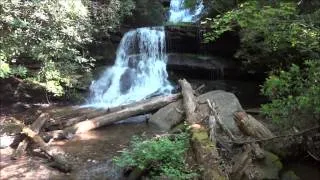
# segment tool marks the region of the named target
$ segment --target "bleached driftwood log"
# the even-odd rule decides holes
[[[196,112],[198,104],[197,106],[196,96],[195,98],[194,93],[194,92],[190,84],[184,79],[178,81],[182,89],[183,101],[183,106],[185,111],[186,117],[186,121],[190,124],[198,123],[200,120],[198,115],[197,117],[197,112]]]
[[[136,103],[133,104],[124,109],[110,113],[109,113],[96,117],[77,123],[70,127],[65,128],[64,130],[59,133],[64,135],[61,136],[68,136],[68,134],[76,134],[85,132],[94,129],[122,120],[130,117],[148,113],[158,109],[168,104],[177,100],[182,95],[178,94],[174,94],[172,95],[164,96],[160,96],[147,100]]]
[[[30,127],[30,129],[34,131],[37,135],[38,134],[45,123],[49,118],[50,118],[48,113],[42,113],[33,123]],[[29,140],[25,138],[22,138],[20,137],[24,135],[21,135],[18,137],[17,138],[23,141],[21,142],[20,142],[17,148],[14,152],[11,157],[14,159],[21,157],[24,154],[29,142]]]
[[[53,166],[58,169],[64,172],[69,172],[72,170],[72,166],[64,159],[63,154],[62,152],[57,151],[57,149],[54,149],[47,145],[39,135],[28,127],[24,127],[22,131],[25,134],[35,143],[39,146],[42,151],[43,151],[51,157],[54,163]]]

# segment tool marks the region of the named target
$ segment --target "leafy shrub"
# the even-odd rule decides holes
[[[72,81],[76,81],[75,75],[78,73],[88,73],[92,65],[93,59],[86,56],[84,45],[92,41],[90,33],[91,29],[90,18],[88,15],[88,10],[81,1],[73,0],[68,1],[64,0],[20,1],[22,0],[4,0],[0,2],[1,20],[0,28],[2,32],[0,41],[2,45],[0,59],[2,64],[6,64],[9,69],[3,77],[18,74],[14,72],[21,72],[21,69],[15,70],[27,62],[32,65],[40,64],[40,71],[32,72],[28,72],[28,76],[54,94],[59,95],[63,94],[63,86],[67,86],[72,87],[73,83]]]
[[[316,11],[311,14],[300,14],[295,3],[288,1],[268,4],[265,0],[264,4],[259,1],[253,0],[249,0],[241,4],[237,8],[227,12],[214,18],[209,18],[203,22],[204,25],[209,27],[210,29],[205,35],[204,42],[210,42],[214,41],[227,31],[239,31],[241,38],[241,46],[235,55],[238,58],[244,60],[246,65],[250,65],[254,68],[264,66],[277,67],[285,66],[293,62],[302,63],[301,59],[312,59],[320,57],[320,29],[316,19],[320,18],[319,14],[320,10]]]
[[[88,55],[87,47],[93,40],[93,33],[102,31],[106,34],[119,26],[121,20],[124,16],[129,15],[134,7],[132,0],[105,0],[102,6],[95,6],[95,1],[85,0],[32,0],[28,1],[22,0],[0,0],[0,7],[0,78],[6,78],[12,76],[18,76],[22,78],[27,78],[32,82],[42,86],[48,91],[57,96],[61,96],[65,93],[65,89],[75,88],[82,82],[87,83],[87,77],[91,77],[91,69],[94,65],[94,59]]]
[[[135,167],[141,169],[149,169],[150,175],[151,177],[160,176],[164,176],[175,179],[189,179],[197,174],[189,170],[185,163],[185,153],[189,146],[189,136],[185,133],[183,133],[171,138],[167,136],[156,139],[146,140],[142,138],[134,137],[131,143],[130,149],[123,151],[120,157],[117,157],[114,159],[117,165],[121,167]]]
[[[270,98],[273,102],[263,105],[262,108],[263,112],[279,125],[285,128],[292,126],[300,127],[311,126],[317,123],[320,123],[320,88],[319,84],[320,80],[320,60],[315,60],[311,61],[306,61],[303,68],[293,64],[288,71],[282,71],[271,74],[264,84],[262,89],[262,93]]]
[[[120,25],[122,19],[128,16],[132,15],[132,11],[135,7],[135,3],[131,0],[105,0],[103,1],[89,1],[88,6],[89,6],[91,10],[92,22],[96,34],[99,35],[104,32],[104,35],[109,36],[109,32],[115,32]]]

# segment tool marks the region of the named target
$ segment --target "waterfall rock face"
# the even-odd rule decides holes
[[[138,101],[151,96],[161,94],[170,94],[174,87],[169,83],[166,68],[167,59],[166,50],[166,44],[165,31],[164,27],[147,27],[145,28],[140,28],[127,32],[123,37],[118,48],[115,63],[111,68],[106,69],[100,78],[96,81],[94,81],[90,87],[91,96],[90,97],[88,106],[107,108],[130,103],[136,101]],[[193,22],[197,19],[203,8],[202,0],[198,0],[194,9],[184,9],[184,0],[170,0],[170,18],[171,22]],[[149,2],[149,0],[138,0],[143,4],[142,2]],[[160,1],[156,2],[161,5]]]
[[[107,69],[97,81],[93,82],[90,88],[91,92],[90,102],[89,106],[102,107],[110,107],[128,103],[146,98],[148,96],[155,94],[169,94],[173,88],[172,87],[167,79],[166,65],[167,59],[165,51],[165,33],[163,27],[153,27],[151,28],[140,28],[130,31],[123,37],[118,50],[115,65]]]

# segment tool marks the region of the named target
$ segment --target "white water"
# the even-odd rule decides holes
[[[93,82],[90,88],[91,92],[90,104],[87,106],[102,107],[112,107],[140,100],[152,95],[161,94],[169,94],[173,88],[167,79],[168,75],[167,76],[166,65],[167,59],[165,51],[165,34],[164,27],[153,27],[151,28],[140,28],[127,32],[121,40],[117,53],[115,65],[110,68],[108,68],[98,80]]]
[[[90,95],[87,106],[101,108],[105,108],[117,106],[141,100],[154,95],[166,94],[170,94],[173,88],[167,79],[168,75],[166,69],[167,58],[165,50],[165,34],[164,27],[148,27],[144,28],[140,28],[127,32],[122,39],[118,48],[115,64],[111,67],[106,69],[100,78],[92,83],[90,87]],[[192,10],[183,8],[184,0],[171,0],[170,5],[170,16],[169,21],[174,23],[181,22],[192,22],[196,21],[204,7],[202,0],[197,0],[197,6]]]
[[[199,19],[199,17],[204,8],[203,1],[201,0],[196,0],[197,2],[196,7],[193,9],[185,9],[184,6],[185,0],[171,0],[170,5],[169,18],[169,22],[175,23],[182,22],[193,22]]]

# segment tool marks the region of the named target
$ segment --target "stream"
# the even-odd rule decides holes
[[[155,95],[168,94],[172,92],[174,88],[174,84],[169,81],[168,73],[166,67],[167,59],[164,27],[145,27],[132,30],[126,33],[123,37],[118,48],[115,64],[104,71],[100,78],[93,82],[90,88],[91,93],[87,106],[105,108],[126,104],[146,98]],[[145,135],[149,137],[164,133],[152,127],[145,121],[145,117],[141,116],[129,120],[82,134],[69,141],[65,141],[56,142],[55,146],[60,146],[69,156],[70,160],[77,170],[71,177],[77,179],[122,179],[121,172],[112,162],[113,157],[120,154],[120,151],[127,147],[132,136],[139,135]],[[196,87],[205,84],[204,92],[217,89],[224,90],[234,93],[239,99],[245,109],[250,108],[256,108],[267,100],[260,96],[259,86],[260,82],[248,82],[220,80],[209,81],[196,79],[188,79]],[[197,0],[195,8],[193,9],[184,8],[185,0],[172,0],[170,3],[169,18],[169,23],[194,22],[198,20],[204,8],[202,0]],[[318,169],[307,164],[298,164],[297,162],[286,164],[285,169],[295,170],[302,179],[320,179]],[[314,172],[307,175],[300,173],[302,168],[310,172]]]
[[[160,26],[158,27],[144,27],[135,29],[128,32],[124,35],[118,48],[115,64],[111,67],[107,68],[98,79],[93,82],[90,87],[90,95],[87,103],[83,106],[92,107],[107,108],[130,103],[144,99],[151,96],[157,95],[170,94],[174,89],[174,84],[169,81],[169,77],[166,68],[167,59],[164,27]],[[151,137],[165,133],[151,126],[147,122],[148,115],[144,115],[128,119],[109,126],[84,133],[76,136],[70,140],[66,140],[56,141],[51,144],[53,147],[60,148],[66,153],[66,157],[73,166],[75,170],[72,174],[52,174],[51,179],[110,179],[114,180],[119,179],[124,179],[120,175],[122,171],[113,165],[112,159],[119,154],[124,148],[128,147],[130,140],[133,136],[142,135]],[[244,109],[257,108],[266,101],[265,97],[259,96],[260,82],[244,81],[218,80],[211,80],[187,79],[196,87],[205,84],[204,92],[215,90],[225,90],[234,93],[239,99]],[[185,0],[172,0],[170,5],[169,16],[169,22],[174,23],[187,22],[191,23],[197,21],[204,8],[202,0],[197,0],[195,9],[187,9],[183,8]],[[294,170],[301,179],[320,179],[320,173],[319,166],[316,166],[308,161],[285,162],[285,170]],[[15,177],[16,179],[38,177],[33,175],[38,173],[39,169],[34,168],[34,172],[27,176],[6,176],[6,178]],[[9,170],[18,174],[23,172],[15,172],[14,168],[21,168],[18,163]],[[6,162],[1,165],[1,170],[8,169]],[[47,176],[40,174],[40,179],[46,179]],[[10,159],[4,160],[10,162]]]

